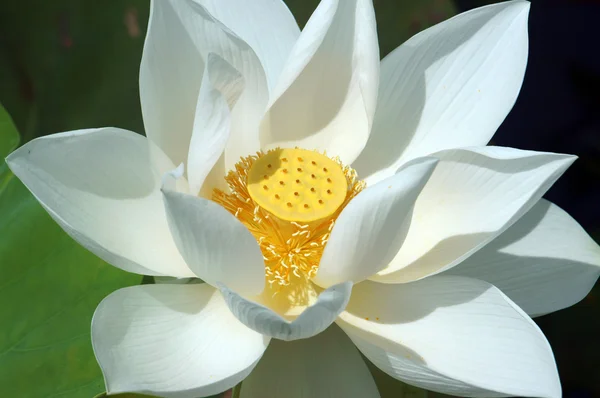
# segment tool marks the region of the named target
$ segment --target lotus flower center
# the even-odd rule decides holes
[[[310,222],[322,219],[333,214],[342,204],[345,200],[348,188],[348,183],[340,165],[324,155],[311,151],[300,149],[284,149],[270,152],[258,159],[251,167],[248,174],[248,191],[252,199],[260,206],[282,220],[304,222]]]
[[[322,254],[336,220],[343,209],[365,186],[364,182],[358,180],[356,173],[352,168],[343,165],[340,160],[314,151],[297,149],[276,149],[243,158],[235,166],[225,178],[229,188],[228,192],[217,189],[213,191],[212,199],[221,205],[245,225],[257,240],[264,258],[266,279],[274,294],[281,293],[283,287],[289,287],[284,295],[292,302],[301,302],[304,289],[311,284],[310,279],[316,274]]]

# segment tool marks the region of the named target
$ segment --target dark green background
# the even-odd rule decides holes
[[[89,323],[93,310],[102,297],[118,287],[140,283],[142,278],[112,268],[77,246],[54,224],[20,183],[1,165],[0,178],[0,397],[90,397],[103,391],[103,383],[89,345]],[[0,16],[0,101],[9,113],[21,134],[21,143],[42,135],[87,127],[116,126],[143,133],[138,90],[138,71],[148,15],[148,0],[103,1],[61,0],[3,1]],[[599,285],[584,301],[572,308],[537,320],[548,337],[556,353],[566,396],[592,396],[600,392],[594,380],[600,380]],[[450,0],[375,0],[381,53],[385,55],[413,34],[456,13],[458,7]],[[302,27],[319,1],[314,0],[287,0],[288,4]],[[391,391],[404,388],[380,376],[379,381],[389,397],[398,396]],[[12,140],[0,117],[0,144]]]

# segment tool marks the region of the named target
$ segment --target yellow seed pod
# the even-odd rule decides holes
[[[343,203],[347,195],[348,185],[346,177],[340,165],[326,156],[313,151],[301,149],[278,149],[267,153],[255,161],[249,171],[248,178],[248,190],[251,197],[258,205],[283,220],[290,221],[309,222],[325,218],[333,214]]]

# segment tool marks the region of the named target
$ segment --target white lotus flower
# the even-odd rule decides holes
[[[147,139],[128,131],[107,128],[73,131],[36,139],[8,156],[9,166],[61,226],[81,244],[111,264],[127,271],[157,276],[198,277],[207,283],[133,286],[111,294],[97,307],[92,326],[93,345],[110,393],[133,391],[169,397],[201,397],[221,392],[244,380],[241,397],[377,397],[377,388],[359,352],[392,377],[423,388],[461,396],[505,396],[560,397],[561,391],[552,350],[531,317],[568,307],[585,296],[600,274],[600,249],[571,217],[540,197],[572,162],[573,156],[485,146],[514,103],[523,79],[527,56],[527,1],[505,2],[467,12],[418,34],[380,62],[372,0],[322,0],[301,34],[286,6],[279,0],[153,1],[140,72],[140,92]]]

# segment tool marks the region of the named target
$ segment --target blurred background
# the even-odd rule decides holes
[[[149,11],[149,0],[130,0],[97,2],[74,0],[3,0],[0,16],[0,102],[11,116],[23,143],[42,135],[88,127],[115,126],[143,133],[138,91],[138,71]],[[598,241],[600,237],[600,50],[600,2],[591,0],[533,0],[529,22],[530,52],[525,80],[517,103],[493,139],[493,144],[526,149],[577,154],[580,158],[545,196],[571,214]],[[36,313],[34,318],[25,320],[11,309],[0,308],[0,397],[91,397],[103,391],[101,376],[91,354],[87,329],[94,307],[108,291],[98,288],[95,295],[75,302],[78,292],[67,298],[49,298],[55,291],[47,291],[48,279],[21,287],[18,282],[29,270],[8,271],[0,263],[0,307],[6,307],[5,301],[21,294],[25,301],[23,314]],[[557,360],[565,397],[600,397],[600,287],[598,283],[588,297],[572,308],[535,319],[552,344]],[[491,2],[462,0],[374,0],[382,57],[416,33],[455,14]],[[37,255],[50,249],[30,245],[39,240],[68,240],[37,207],[31,207],[25,221],[11,227],[12,244],[0,243],[0,254],[23,261],[23,252],[33,248]],[[0,191],[10,188],[0,199],[0,214],[5,217],[10,205],[33,202],[27,192],[7,179],[0,178]],[[317,4],[318,0],[285,0],[302,27]],[[93,287],[98,281],[98,274],[90,277],[84,275],[56,277],[47,272],[52,281],[80,286],[83,279]],[[80,314],[68,340],[58,337],[52,341],[53,323],[72,321]],[[36,342],[33,328],[44,326],[45,343]],[[50,300],[55,307],[51,312],[41,309],[36,300]],[[112,283],[117,286],[140,283],[134,276]],[[31,350],[43,353],[38,363],[22,354]],[[77,251],[70,258],[88,255]],[[115,281],[117,276],[110,274],[106,278]],[[97,264],[103,273],[105,264]]]

